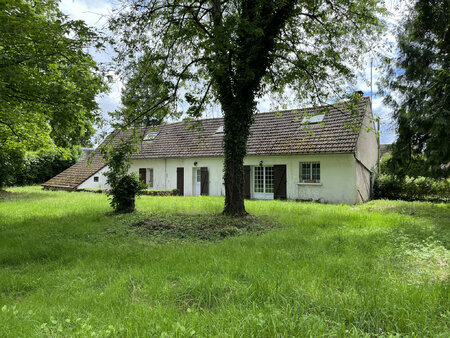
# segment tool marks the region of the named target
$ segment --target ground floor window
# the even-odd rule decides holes
[[[153,168],[139,168],[139,181],[144,184],[147,185],[148,188],[153,188],[154,186],[154,177]]]
[[[200,196],[201,194],[201,168],[194,168],[194,196]]]
[[[254,185],[254,190],[255,198],[273,198],[274,184],[273,167],[264,167],[258,166],[260,167],[254,167],[254,173],[253,177]]]
[[[149,174],[148,185],[149,188],[153,188],[154,186],[154,172],[153,168],[149,168],[148,171]]]
[[[301,162],[300,165],[300,182],[305,183],[320,183],[320,162]]]

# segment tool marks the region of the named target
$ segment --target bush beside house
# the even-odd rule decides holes
[[[421,177],[411,178],[413,177],[397,178],[394,176],[386,174],[382,174],[377,177],[374,186],[374,199],[387,199],[413,201],[427,201],[446,202],[450,201],[450,179],[435,179],[427,177]]]

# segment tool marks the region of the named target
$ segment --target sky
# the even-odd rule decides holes
[[[364,71],[364,75],[360,76],[356,86],[356,90],[363,91],[365,96],[372,96],[372,104],[374,116],[380,116],[381,126],[381,144],[390,144],[396,139],[394,127],[392,121],[392,112],[390,108],[382,103],[383,97],[377,94],[378,89],[376,83],[381,74],[376,68],[376,59],[372,71],[373,92],[371,92],[370,83],[370,62],[368,57],[367,66]],[[101,29],[105,28],[106,18],[111,12],[114,6],[114,1],[110,0],[61,0],[60,7],[62,11],[73,19],[78,20],[84,20],[87,25]],[[119,79],[115,77],[110,92],[97,97],[97,101],[104,115],[108,117],[108,112],[111,112],[120,107],[121,102],[120,98],[123,85]],[[392,13],[388,19],[388,31],[383,39],[395,49],[396,45],[395,37],[393,31],[396,24],[401,17],[403,11],[398,9],[396,0],[387,1],[387,9]],[[104,52],[92,52],[94,59],[98,62],[102,63],[110,61],[112,56],[111,51]],[[267,98],[262,98],[258,105],[258,110],[262,112],[266,111],[270,111],[270,100]],[[204,113],[208,117],[216,117],[220,116],[220,109],[214,109]],[[293,109],[298,107],[287,107]]]

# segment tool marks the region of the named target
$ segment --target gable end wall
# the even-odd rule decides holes
[[[369,105],[363,121],[356,147],[355,156],[362,163],[356,162],[356,175],[357,197],[358,202],[365,202],[369,200],[371,196],[371,179],[370,170],[374,170],[377,163],[378,155],[378,144],[375,129],[375,124],[372,120],[373,116]],[[366,130],[370,128],[369,132]]]

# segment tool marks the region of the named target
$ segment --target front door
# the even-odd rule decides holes
[[[146,176],[147,169],[145,168],[140,168],[139,171],[139,181],[144,184],[146,184],[147,183]]]
[[[184,168],[182,167],[178,167],[177,170],[177,185],[178,195],[183,196],[184,196]]]
[[[273,175],[274,179],[274,198],[277,199],[286,199],[287,197],[286,176],[286,165],[274,165]]]
[[[253,183],[254,190],[254,199],[274,199],[274,177],[273,166],[259,166],[254,168],[253,176],[254,184]]]

